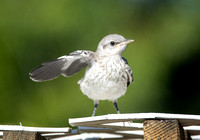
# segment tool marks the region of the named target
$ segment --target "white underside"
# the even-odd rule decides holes
[[[125,72],[125,64],[121,58],[120,56],[113,56],[111,57],[107,57],[98,61],[99,62],[94,62],[87,70],[85,76],[77,83],[81,85],[80,86],[81,91],[91,99],[96,100],[108,100],[112,101],[116,100],[123,95],[124,95],[127,89],[127,76]]]

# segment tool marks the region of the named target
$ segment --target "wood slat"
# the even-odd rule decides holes
[[[68,127],[58,128],[50,127],[52,128],[48,127],[28,127],[16,125],[0,125],[0,131],[22,131],[37,132],[49,132],[47,133],[54,132],[61,132],[70,133],[72,129]]]
[[[137,121],[143,121],[147,119],[168,119],[179,120],[182,126],[196,125],[200,125],[200,115],[191,115],[175,114],[157,113],[132,113],[130,114],[112,114],[100,116],[90,117],[79,118],[69,119],[69,121],[70,125],[75,126],[85,126],[96,125],[110,123],[118,122]]]

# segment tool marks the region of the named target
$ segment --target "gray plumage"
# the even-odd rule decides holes
[[[124,51],[128,43],[133,42],[133,40],[128,40],[121,36],[122,35],[112,34],[105,37],[101,40],[99,44],[96,52],[89,51],[85,50],[81,50],[75,51],[67,55],[60,57],[55,60],[49,61],[44,63],[29,73],[32,80],[37,82],[41,82],[51,80],[56,78],[61,75],[68,77],[74,75],[85,67],[88,66],[84,77],[80,80],[79,80],[78,84],[80,84],[81,91],[91,99],[94,100],[95,107],[92,116],[94,116],[100,100],[109,100],[113,102],[118,113],[119,111],[117,104],[117,99],[125,94],[127,87],[133,81],[133,77],[131,68],[129,67],[128,62],[125,58],[121,57],[122,52]]]
[[[74,74],[78,72],[88,65],[91,61],[93,59],[94,53],[95,52],[89,51],[78,51],[80,50],[73,52],[68,55],[65,55],[54,60],[46,62],[41,65],[30,72],[30,77],[33,81],[40,82],[51,80],[56,78],[60,75],[62,75],[66,77],[72,76]]]

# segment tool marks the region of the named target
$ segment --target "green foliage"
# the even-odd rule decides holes
[[[128,61],[133,70],[135,82],[129,86],[126,96],[119,99],[119,107],[122,113],[147,112],[158,112],[185,113],[200,114],[199,108],[200,92],[198,82],[200,76],[198,67],[200,60],[199,54],[200,50],[200,43],[199,36],[200,32],[199,23],[200,23],[199,10],[200,1],[196,0],[188,1],[184,0],[179,2],[171,0],[165,1],[151,0],[128,0],[94,1],[90,0],[84,1],[79,0],[75,1],[59,0],[60,1],[48,0],[36,1],[14,0],[2,0],[0,3],[0,107],[0,124],[17,124],[21,121],[23,125],[42,126],[67,126],[68,118],[90,116],[93,109],[93,102],[81,93],[77,81],[84,75],[83,71],[72,77],[67,78],[61,77],[55,80],[43,83],[35,83],[29,79],[29,71],[43,62],[69,53],[76,50],[91,50],[95,51],[98,44],[102,37],[108,34],[115,33],[123,35],[126,38],[135,40],[135,42],[129,45],[123,55]],[[105,101],[100,101],[100,105],[97,111],[97,115],[116,113],[114,107],[111,102]]]

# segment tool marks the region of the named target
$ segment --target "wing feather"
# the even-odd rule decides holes
[[[57,60],[52,60],[44,63],[29,73],[30,75],[30,77],[33,81],[40,82],[51,80],[56,78],[61,75],[68,77],[73,75],[81,70],[89,64],[90,64],[94,57],[94,52],[90,51],[79,51],[81,50],[70,53],[71,54],[67,55],[63,56],[56,59]]]
[[[134,80],[133,76],[132,71],[129,65],[128,66],[128,62],[123,56],[122,58],[126,65],[126,70],[125,70],[128,78],[127,81],[127,88],[130,84],[130,83],[134,81]]]

